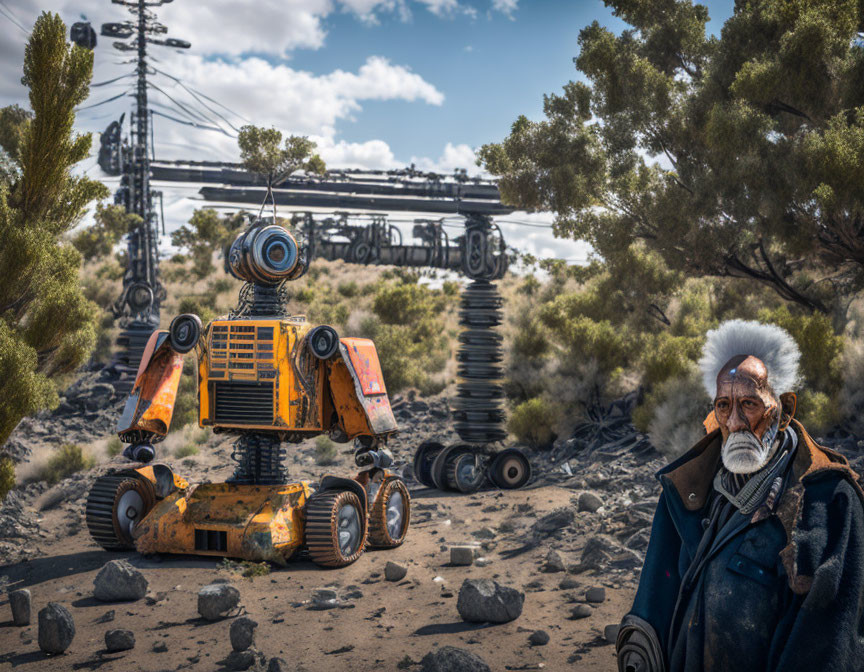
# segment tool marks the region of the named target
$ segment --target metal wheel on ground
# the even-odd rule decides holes
[[[444,448],[443,444],[435,441],[424,441],[416,450],[413,463],[413,470],[415,479],[423,485],[432,488],[436,487],[432,477],[431,467],[435,459]]]
[[[394,548],[402,544],[407,533],[410,521],[410,498],[408,490],[402,479],[395,478],[386,481],[382,486],[377,496],[370,512],[369,531],[369,546],[377,548]]]
[[[136,524],[140,522],[155,504],[155,494],[150,483],[142,479],[120,474],[109,474],[96,479],[88,494],[85,513],[87,526],[93,540],[105,550],[129,550],[134,549],[132,533]]]
[[[527,458],[520,450],[511,448],[498,453],[493,460],[489,472],[490,478],[495,485],[503,489],[516,489],[522,487],[531,479],[531,465]]]
[[[343,567],[356,561],[363,552],[366,540],[366,527],[364,510],[356,493],[345,491],[326,491],[310,498],[306,507],[306,525],[305,530],[307,547],[310,557],[316,564],[327,567]]]
[[[472,493],[477,491],[483,484],[485,477],[484,471],[480,467],[477,456],[470,448],[459,452],[454,451],[448,458],[446,466],[446,481],[449,488],[464,493]]]
[[[448,485],[446,472],[448,460],[453,456],[460,454],[466,450],[464,446],[457,445],[448,446],[438,453],[433,462],[430,470],[433,483],[435,488],[444,491],[452,489]]]

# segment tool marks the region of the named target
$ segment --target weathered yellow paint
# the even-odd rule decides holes
[[[301,316],[275,320],[215,320],[206,327],[199,349],[199,426],[209,426],[230,429],[252,429],[319,433],[323,430],[325,386],[324,368],[319,361],[299,346],[312,326]],[[254,382],[259,386],[274,385],[273,422],[263,424],[229,422],[215,419],[214,401],[211,397],[215,383],[223,382]]]
[[[288,485],[262,486],[234,484],[205,484],[179,491],[160,501],[136,527],[133,533],[137,550],[142,553],[180,553],[234,557],[250,560],[283,563],[302,546],[305,526],[303,508],[312,491],[306,481]],[[195,549],[195,529],[226,532],[226,551],[211,551]]]

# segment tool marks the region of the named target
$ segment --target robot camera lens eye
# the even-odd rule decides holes
[[[284,261],[287,255],[287,251],[283,243],[280,241],[271,244],[267,252],[268,258],[273,264],[278,264]]]

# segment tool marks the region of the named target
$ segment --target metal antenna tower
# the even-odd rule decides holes
[[[156,20],[156,14],[148,8],[164,5],[172,0],[112,0],[113,4],[125,5],[135,18],[131,21],[102,24],[102,35],[124,39],[132,38],[129,42],[117,41],[112,44],[118,51],[137,51],[135,106],[131,119],[130,142],[122,147],[123,178],[114,199],[129,212],[141,217],[141,224],[130,231],[127,239],[128,263],[123,279],[123,290],[113,306],[114,316],[120,318],[121,332],[117,342],[119,348],[114,367],[134,374],[149,336],[159,326],[160,306],[165,297],[165,290],[159,278],[158,257],[158,228],[153,199],[162,195],[150,188],[150,164],[151,148],[149,127],[151,114],[148,108],[148,76],[147,45],[151,44],[189,49],[189,42],[172,38],[156,39],[150,36],[167,32],[167,28]]]

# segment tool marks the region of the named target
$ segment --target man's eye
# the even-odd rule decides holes
[[[722,411],[727,410],[729,406],[728,402],[724,401],[720,401],[716,403],[716,409]]]
[[[756,407],[756,403],[752,401],[748,400],[742,401],[742,405],[746,408],[751,409]]]

